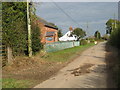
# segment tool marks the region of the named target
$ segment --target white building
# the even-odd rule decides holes
[[[66,34],[59,38],[59,41],[76,41],[77,40],[77,36],[76,35],[72,35],[73,30],[72,27],[70,27],[68,32]]]

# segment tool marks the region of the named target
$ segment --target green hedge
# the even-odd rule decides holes
[[[119,25],[118,29],[114,30],[111,34],[110,36],[109,43],[113,46],[118,47],[116,48],[120,49],[120,27]]]
[[[40,41],[40,29],[36,24],[32,23],[32,29],[31,27],[32,31],[31,29],[32,33],[32,48],[33,54],[34,54],[42,49],[43,47],[42,43]]]
[[[28,49],[26,48],[27,44],[27,26],[26,19],[27,21],[26,13],[27,15],[26,10],[26,3],[24,2],[2,2],[2,23],[3,29],[2,27],[3,35],[2,33],[3,37],[3,43],[7,46],[11,47],[13,51],[13,54],[14,56],[24,54],[24,52]]]
[[[8,46],[12,48],[13,55],[16,56],[23,55],[27,55],[28,53],[28,48],[27,50],[28,42],[28,37],[27,16],[27,3],[25,2],[2,2],[2,26],[3,26],[2,30],[3,34],[2,33],[3,43],[7,46]],[[38,52],[42,46],[41,47],[40,38],[40,31],[38,27],[36,26],[38,25],[32,25],[32,45],[33,53]],[[36,16],[35,14],[34,16]]]

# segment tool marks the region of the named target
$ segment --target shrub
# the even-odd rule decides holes
[[[94,38],[89,38],[90,42],[92,43],[96,40]]]
[[[87,40],[83,39],[80,41],[80,45],[86,45],[87,44]]]
[[[39,50],[43,48],[42,42],[41,44],[40,39],[40,29],[36,24],[32,23],[32,29],[31,27],[32,31],[31,29],[32,33],[32,48],[33,54],[34,54],[39,51],[41,51]]]
[[[109,35],[105,34],[106,35],[103,35],[102,39],[104,40],[108,40],[109,39]]]
[[[119,39],[120,35],[120,27],[119,29],[114,31],[113,33],[112,31],[110,38],[109,43],[114,46],[120,49],[120,37]]]

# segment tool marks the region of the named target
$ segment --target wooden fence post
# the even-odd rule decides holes
[[[12,51],[13,50],[9,47],[7,47],[7,55],[8,63],[11,63],[13,58]]]

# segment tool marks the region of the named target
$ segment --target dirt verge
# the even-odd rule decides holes
[[[40,83],[46,80],[55,75],[56,75],[56,74],[61,68],[65,67],[68,63],[72,62],[75,58],[79,57],[82,52],[87,49],[87,48],[81,51],[76,53],[77,54],[72,55],[68,61],[64,62],[55,61],[43,60],[48,56],[43,53],[45,55],[39,54],[31,58],[25,57],[17,57],[14,59],[12,64],[8,65],[3,68],[2,73],[3,74],[2,77],[5,78],[11,78],[19,80],[28,80],[34,83],[29,87],[27,88],[31,88]]]
[[[19,57],[15,58],[15,59],[11,65],[7,65],[7,66],[3,68],[2,73],[2,78],[13,78],[19,80],[29,80],[33,82],[34,82],[32,86],[28,87],[30,88],[34,87],[37,84],[47,79],[57,72],[58,70],[62,68],[65,64],[63,64],[59,62],[47,62],[43,60],[36,58],[20,57]]]

